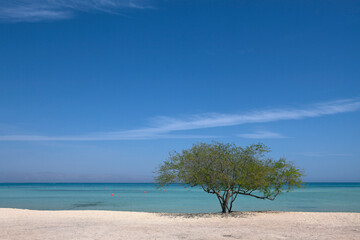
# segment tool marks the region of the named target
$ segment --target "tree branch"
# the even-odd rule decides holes
[[[279,190],[276,194],[271,197],[270,195],[266,196],[259,196],[255,195],[250,192],[251,193],[240,193],[239,191],[239,194],[251,196],[259,199],[262,199],[275,200],[275,199],[279,194],[280,193]]]

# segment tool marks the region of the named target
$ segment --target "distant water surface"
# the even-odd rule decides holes
[[[83,183],[58,183],[10,184],[0,183],[0,208],[13,208],[43,210],[104,210],[127,211],[166,212],[191,213],[212,212],[220,212],[220,206],[215,195],[205,193],[201,188],[188,188],[175,184],[162,189],[157,189],[155,184],[147,183]],[[235,211],[261,211],[265,210],[286,211],[331,212],[360,212],[360,183],[307,183],[305,188],[281,195],[274,201],[256,199],[252,197],[239,195],[233,207]]]

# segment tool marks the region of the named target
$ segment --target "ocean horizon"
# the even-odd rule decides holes
[[[200,188],[196,187],[192,188],[179,184],[173,184],[160,189],[155,183],[0,183],[0,208],[13,208],[37,210],[100,210],[123,211],[150,212],[187,213],[196,213],[219,212],[220,206],[215,195],[206,193]],[[240,195],[234,203],[233,211],[283,211],[306,212],[360,212],[360,182],[307,182],[304,187],[279,196],[273,201],[256,199],[252,197]]]

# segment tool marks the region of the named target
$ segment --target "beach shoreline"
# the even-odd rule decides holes
[[[198,214],[134,212],[91,210],[58,210],[54,211],[38,210],[30,210],[7,208],[0,208],[0,239],[105,239],[236,239],[360,239],[360,213],[330,212],[281,212],[277,211],[253,212],[236,212],[230,215],[223,215],[219,213]]]

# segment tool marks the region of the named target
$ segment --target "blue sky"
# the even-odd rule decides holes
[[[174,150],[179,151],[201,141],[231,142],[240,145],[262,142],[270,146],[273,151],[269,156],[274,158],[285,157],[306,171],[305,181],[360,181],[360,79],[360,3],[356,1],[175,1],[69,0],[22,0],[16,1],[2,0],[0,7],[0,182],[146,182],[152,180],[154,169]]]

